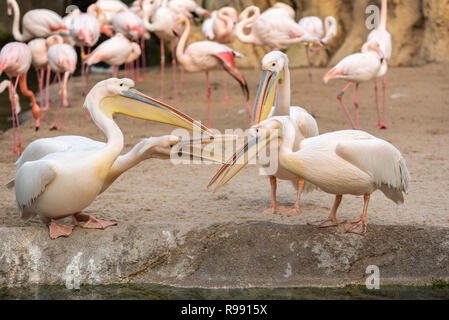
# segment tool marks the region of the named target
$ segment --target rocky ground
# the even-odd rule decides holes
[[[368,211],[368,230],[366,236],[348,235],[341,228],[320,230],[307,226],[306,222],[326,218],[332,204],[333,196],[317,191],[302,197],[301,215],[285,216],[262,213],[270,201],[268,178],[258,175],[257,166],[248,166],[227,185],[215,194],[204,188],[217,169],[217,165],[175,165],[163,160],[148,160],[123,175],[84,212],[101,218],[119,221],[117,226],[104,231],[76,229],[68,239],[49,240],[46,228],[38,219],[25,223],[18,218],[13,192],[0,188],[0,285],[85,282],[148,281],[190,286],[268,286],[335,285],[363,281],[367,265],[374,264],[380,267],[386,281],[398,283],[421,283],[439,279],[448,279],[449,200],[446,194],[449,186],[448,109],[449,78],[447,71],[449,66],[440,64],[414,68],[390,68],[388,82],[387,113],[388,130],[375,129],[376,117],[372,83],[360,86],[361,128],[391,142],[403,153],[412,177],[405,205],[397,206],[378,192],[374,193]],[[348,123],[336,97],[344,82],[332,82],[325,86],[321,80],[326,69],[314,69],[312,93],[308,92],[307,75],[305,69],[294,69],[292,73],[292,104],[303,106],[315,114],[321,133],[348,128]],[[43,121],[39,132],[34,132],[31,121],[24,123],[22,132],[25,145],[35,139],[49,136],[74,134],[104,140],[104,136],[92,122],[83,119],[80,79],[73,79],[70,91],[72,107],[65,111],[65,131],[48,131],[53,115],[51,110]],[[212,125],[220,130],[227,128],[247,128],[249,121],[238,85],[229,79],[232,104],[222,104],[221,72],[212,73]],[[172,101],[170,75],[167,82],[168,102],[197,119],[205,121],[205,78],[203,74],[186,74],[179,101]],[[118,115],[117,120],[125,135],[125,152],[142,138],[169,134],[174,128]],[[14,176],[14,160],[11,131],[1,135],[0,181],[6,182]],[[363,198],[348,196],[343,199],[338,216],[344,219],[357,219],[361,213]],[[151,69],[148,81],[136,83],[139,90],[157,98],[159,91],[159,69]],[[279,182],[278,195],[281,204],[290,205],[294,201],[295,191],[289,182]],[[242,70],[248,81],[253,102],[261,72],[256,70]],[[343,97],[352,110],[352,91]],[[92,84],[106,75],[95,75],[90,78]]]

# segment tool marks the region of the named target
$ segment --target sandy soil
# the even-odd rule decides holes
[[[368,213],[368,224],[439,225],[449,227],[449,160],[449,73],[449,65],[429,65],[418,68],[393,68],[389,70],[387,109],[388,130],[375,129],[376,115],[372,83],[360,86],[361,128],[394,144],[404,154],[412,177],[405,205],[398,206],[389,200],[379,191],[373,194]],[[267,177],[259,176],[257,166],[248,166],[227,185],[215,194],[204,189],[219,165],[173,165],[168,161],[152,159],[139,165],[123,175],[84,212],[101,218],[140,223],[173,222],[192,224],[200,222],[256,220],[263,220],[287,224],[302,224],[327,217],[334,197],[318,190],[302,197],[302,214],[293,216],[264,214],[263,210],[270,204],[270,189]],[[328,69],[315,69],[312,93],[308,94],[307,74],[305,69],[292,70],[292,104],[304,106],[316,114],[320,133],[349,128],[348,122],[336,98],[337,93],[344,86],[344,82],[334,81],[325,86],[320,79]],[[37,138],[59,135],[74,134],[104,140],[104,136],[92,121],[83,120],[81,89],[80,79],[73,79],[70,92],[73,107],[66,110],[65,117],[67,129],[61,132],[52,132],[48,130],[53,114],[42,123],[40,132],[34,133],[31,120],[25,123],[22,132],[25,145]],[[239,86],[230,77],[228,82],[232,100],[230,105],[222,105],[223,95],[221,83],[221,72],[214,72],[212,76],[212,125],[221,130],[228,128],[247,128],[249,120],[247,115],[238,111],[244,108],[243,100]],[[167,98],[168,103],[183,110],[194,118],[205,121],[206,116],[205,109],[206,102],[205,79],[204,74],[185,74],[185,86],[180,91],[180,101],[176,102]],[[124,151],[128,150],[143,137],[156,136],[171,133],[172,127],[119,116],[117,120],[124,133],[126,146]],[[40,223],[39,218],[25,224],[19,219],[15,205],[14,192],[0,187],[0,226],[28,226]],[[10,131],[1,135],[0,182],[5,183],[14,176],[16,155],[12,155],[12,137]],[[339,217],[346,219],[357,219],[361,213],[363,201],[361,197],[345,196],[339,211]],[[149,80],[136,84],[138,89],[154,97],[159,96],[159,72],[157,68],[150,70]],[[283,181],[278,183],[278,199],[282,205],[291,205],[295,198],[295,192],[290,182]],[[257,70],[242,70],[248,82],[253,103],[261,72]],[[170,69],[166,74],[168,98],[171,94]],[[352,110],[353,89],[344,98]],[[96,75],[89,79],[92,84],[106,75]],[[403,94],[407,96],[393,99],[393,94]]]

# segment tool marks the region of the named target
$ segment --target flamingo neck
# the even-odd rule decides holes
[[[244,30],[248,25],[253,23],[259,18],[259,14],[257,10],[249,8],[252,12],[253,10],[253,15],[251,17],[247,17],[237,24],[235,30],[235,34],[240,41],[242,42],[249,43],[253,43],[257,42],[257,40],[254,35],[253,31],[251,26],[251,30],[249,34],[244,34]]]
[[[228,33],[232,31],[234,23],[232,19],[226,14],[227,10],[220,10],[222,11],[218,11],[217,17],[225,23],[225,29]]]
[[[387,0],[382,0],[381,3],[381,13],[379,26],[378,28],[382,30],[386,30],[387,16]]]
[[[184,53],[185,48],[188,37],[190,33],[190,28],[191,28],[189,20],[187,18],[183,18],[183,20],[182,20],[185,24],[185,29],[182,34],[177,46],[176,51],[176,56],[179,61],[183,64],[187,63],[188,58]]]
[[[16,1],[17,0],[11,0],[11,3],[10,1],[13,11],[13,16],[14,14],[13,21],[12,32],[15,39],[15,40],[20,41],[27,41],[25,40],[23,35],[20,31],[19,27],[20,19],[20,9]]]

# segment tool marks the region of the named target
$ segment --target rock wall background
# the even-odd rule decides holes
[[[387,27],[392,36],[393,41],[392,66],[400,66],[419,65],[431,62],[449,62],[449,0],[388,0],[388,16]],[[296,21],[305,16],[315,15],[323,19],[329,15],[335,16],[338,23],[338,33],[330,45],[331,56],[328,58],[324,52],[318,52],[311,55],[313,65],[318,66],[334,65],[342,58],[352,53],[359,51],[369,32],[365,26],[365,21],[368,16],[365,12],[365,8],[372,4],[380,6],[380,0],[285,0],[281,1],[269,0],[203,0],[198,2],[208,9],[213,10],[229,4],[240,11],[252,3],[263,10],[278,2],[287,3],[296,10]],[[247,65],[259,65],[260,59],[268,49],[254,48],[235,41],[231,46],[245,54],[248,58]],[[305,50],[303,45],[296,45],[289,48],[287,52],[290,59],[290,65],[295,67],[306,66]]]
[[[387,27],[392,35],[393,43],[392,66],[402,66],[419,65],[431,62],[449,62],[449,0],[388,0],[388,18]],[[324,52],[317,52],[311,55],[312,65],[319,66],[333,65],[347,55],[359,51],[369,32],[365,26],[366,17],[365,8],[372,4],[380,6],[380,0],[281,0],[293,7],[296,12],[296,21],[305,16],[315,15],[321,18],[331,15],[337,19],[339,27],[337,36],[329,46],[331,54],[328,58]],[[271,0],[195,0],[210,11],[225,6],[233,6],[239,11],[248,6],[253,4],[264,10],[279,1]],[[245,55],[246,59],[238,61],[239,67],[259,67],[261,58],[269,49],[243,44],[237,41],[229,45]],[[33,8],[48,8],[62,14],[67,5],[73,2],[79,5],[81,1],[60,0],[51,2],[42,0],[19,1],[22,13]],[[0,1],[0,44],[12,39],[9,31],[13,20],[6,15],[6,1]],[[287,52],[290,58],[290,67],[302,67],[306,65],[305,49],[303,45],[298,44],[289,48]],[[200,32],[200,25],[192,27],[194,31],[190,38],[190,42],[205,40]],[[84,6],[93,1],[82,1]],[[159,48],[153,48],[155,53],[159,52]],[[152,59],[156,64],[158,59]]]

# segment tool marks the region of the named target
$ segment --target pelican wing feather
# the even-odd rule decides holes
[[[30,161],[23,164],[17,171],[15,178],[15,188],[16,200],[19,211],[23,211],[25,208],[30,206],[33,201],[43,193],[47,185],[51,183],[56,176],[56,172],[53,168],[51,162],[44,160],[39,160],[35,161]]]

